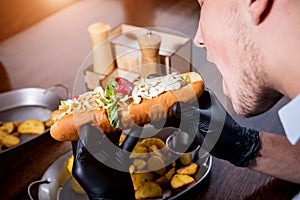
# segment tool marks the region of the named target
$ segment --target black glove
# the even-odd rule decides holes
[[[74,156],[74,161],[72,173],[74,177],[86,192],[90,199],[129,199],[135,199],[134,191],[130,175],[128,171],[130,163],[129,160],[129,155],[139,138],[138,137],[141,133],[143,127],[134,127],[129,133],[121,148],[113,143],[97,128],[89,124],[84,124],[80,130],[80,138],[77,143],[72,143]]]
[[[173,114],[179,119],[181,119],[179,126],[180,129],[190,134],[195,134],[195,137],[199,144],[204,144],[205,149],[210,150],[211,155],[221,159],[227,160],[236,166],[245,167],[249,165],[257,154],[260,147],[259,131],[240,126],[236,121],[235,122],[218,100],[214,93],[206,88],[204,92],[195,104],[191,105],[189,104],[177,103],[173,105],[172,110]],[[175,123],[175,126],[178,126],[178,122],[174,122],[174,118],[172,118],[170,123]]]

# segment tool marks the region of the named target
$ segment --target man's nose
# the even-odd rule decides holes
[[[201,27],[200,22],[200,21],[199,19],[198,28],[194,38],[194,42],[195,46],[199,47],[200,48],[205,48],[205,45],[203,40]]]

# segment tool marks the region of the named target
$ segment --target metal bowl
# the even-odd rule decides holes
[[[0,94],[0,121],[5,122],[21,122],[30,119],[35,119],[45,121],[49,119],[53,110],[56,110],[62,98],[50,89],[34,88],[24,88],[22,89],[14,90]],[[21,135],[19,144],[13,147],[11,147],[0,152],[0,156],[2,156],[22,146],[32,140],[40,137],[45,134],[50,133],[48,128],[45,132],[39,135]]]

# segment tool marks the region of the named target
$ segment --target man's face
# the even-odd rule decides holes
[[[207,51],[208,59],[216,64],[223,78],[223,88],[224,92],[231,100],[234,108],[237,113],[244,116],[251,116],[256,115],[265,111],[275,104],[281,96],[279,93],[273,90],[271,86],[267,84],[266,78],[266,74],[263,67],[264,63],[263,58],[258,45],[253,41],[250,26],[252,22],[250,17],[244,14],[247,3],[239,0],[231,0],[227,1],[221,0],[199,0],[201,11],[200,19],[197,33],[195,37],[195,43],[201,46],[201,42],[206,47]]]

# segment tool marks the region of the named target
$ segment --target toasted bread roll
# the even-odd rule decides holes
[[[99,126],[101,130],[107,134],[113,133],[119,131],[119,129],[114,129],[110,124],[107,118],[107,116],[104,110],[94,110],[96,111],[91,111],[83,113],[77,113],[69,114],[65,115],[55,122],[50,128],[50,133],[53,138],[59,141],[77,141],[79,137],[78,131],[80,126],[86,123],[93,123]],[[55,116],[60,115],[65,111],[56,110],[52,115],[51,118],[55,118]]]
[[[181,75],[188,75],[190,83],[176,90],[172,90],[166,91],[151,99],[143,99],[139,104],[135,104],[131,101],[129,101],[124,105],[118,107],[118,117],[120,121],[120,127],[123,129],[128,129],[135,125],[142,125],[168,117],[172,116],[172,105],[177,102],[190,103],[196,100],[200,97],[204,90],[204,84],[201,76],[195,72],[189,72]],[[103,107],[103,109],[84,112],[69,114],[67,114],[61,117],[65,110],[58,110],[53,112],[51,118],[54,122],[50,129],[51,136],[55,139],[61,141],[74,141],[78,140],[78,133],[77,128],[86,123],[91,122],[95,123],[105,134],[108,134],[120,131],[119,127],[116,129],[111,126],[107,116],[107,112]]]
[[[119,115],[121,119],[122,128],[126,129],[131,127],[135,124],[139,125],[143,125],[151,122],[152,121],[157,121],[163,118],[170,117],[172,116],[172,104],[179,102],[187,103],[191,103],[196,100],[200,97],[204,90],[204,84],[201,76],[194,72],[187,73],[191,79],[191,84],[185,86],[177,90],[168,91],[158,96],[151,99],[145,99],[139,104],[129,104],[128,109],[124,108],[120,112],[119,110]]]

